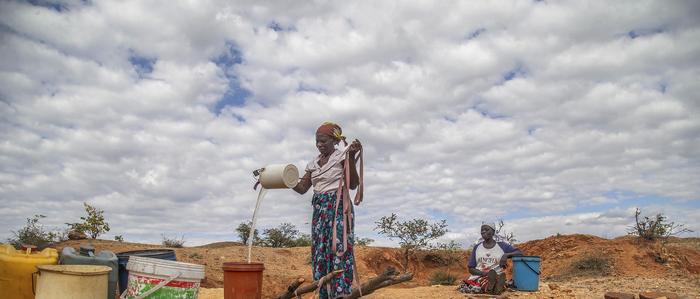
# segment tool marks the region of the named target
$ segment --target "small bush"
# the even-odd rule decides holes
[[[293,241],[293,243],[292,247],[310,247],[312,244],[311,236],[308,234],[300,234],[300,236]]]
[[[263,234],[262,245],[266,247],[272,247],[276,248],[301,246],[303,245],[297,245],[297,237],[299,233],[295,226],[290,223],[281,223],[277,228],[265,229]],[[309,242],[309,247],[311,241],[310,236],[307,235],[308,239],[305,240],[306,236],[300,240],[300,243],[307,241]]]
[[[190,254],[189,257],[189,258],[194,259],[201,259],[204,257],[200,254],[195,252],[195,253]]]
[[[355,240],[355,245],[360,246],[368,246],[375,241],[373,240],[375,239],[367,238],[358,238],[356,239]]]
[[[244,222],[239,224],[239,225],[236,229],[237,235],[238,233],[239,238],[243,244],[247,244],[252,224],[252,221],[247,221],[249,222]],[[259,237],[259,230],[255,228],[253,236],[253,245],[260,245],[261,241]]]
[[[171,238],[167,237],[164,235],[162,235],[163,238],[162,245],[166,247],[177,248],[182,248],[185,242],[184,238],[184,234],[179,240],[176,238]]]
[[[430,284],[433,285],[453,285],[457,279],[456,276],[443,271],[437,271],[432,274],[432,275],[430,279]]]
[[[104,211],[96,208],[86,203],[83,203],[87,216],[79,218],[84,222],[70,223],[65,223],[68,225],[69,229],[77,232],[89,234],[92,239],[96,239],[100,235],[110,230],[109,224],[105,220],[103,215]]]
[[[677,224],[668,220],[666,216],[660,213],[659,213],[652,217],[645,216],[640,218],[642,211],[638,208],[635,211],[635,224],[628,229],[628,233],[642,239],[651,241],[661,239],[663,243],[666,243],[669,237],[679,235],[685,233],[694,232],[682,224]]]
[[[40,250],[55,242],[59,242],[65,239],[65,234],[58,232],[48,231],[44,226],[39,223],[40,219],[47,217],[43,215],[34,215],[34,218],[27,218],[27,222],[25,226],[16,231],[11,231],[14,237],[7,239],[8,243],[12,244],[16,249],[20,249],[22,244],[36,245]]]
[[[442,236],[448,232],[446,220],[442,220],[435,223],[429,223],[427,220],[418,218],[406,221],[400,221],[395,213],[393,213],[389,216],[384,216],[375,222],[376,226],[374,230],[381,234],[386,236],[390,239],[400,239],[399,244],[401,248],[403,258],[401,262],[403,269],[407,272],[410,258],[414,256],[416,251],[422,250],[429,247],[432,241]]]
[[[597,256],[586,256],[574,262],[572,265],[574,272],[577,272],[587,274],[593,274],[606,275],[610,274],[610,263],[609,259]]]
[[[124,240],[122,235],[118,235],[114,237],[114,240],[119,242],[123,242]]]

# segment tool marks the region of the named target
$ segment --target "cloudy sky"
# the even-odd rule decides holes
[[[267,4],[256,1],[36,1],[0,1],[0,237],[5,240],[33,214],[44,214],[47,227],[66,227],[62,223],[79,221],[83,201],[102,209],[112,229],[104,238],[121,235],[128,241],[160,243],[162,235],[184,237],[189,245],[237,239],[234,228],[252,216],[256,195],[252,170],[272,163],[292,163],[301,169],[315,156],[314,129],[325,120],[339,123],[348,137],[361,139],[365,147],[365,202],[357,208],[357,236],[375,238],[378,245],[396,244],[372,232],[376,219],[395,212],[401,218],[447,219],[450,233],[444,237],[467,245],[475,240],[480,221],[501,218],[519,240],[539,239],[557,233],[582,233],[613,237],[625,234],[637,206],[647,215],[660,212],[700,232],[700,17],[700,1],[280,1]],[[289,190],[271,190],[263,201],[258,224],[265,229],[287,221],[309,233],[311,192],[301,196]]]

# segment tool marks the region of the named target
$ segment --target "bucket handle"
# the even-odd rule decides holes
[[[38,270],[37,272],[33,272],[31,275],[32,288],[32,292],[35,296],[36,295],[35,282],[37,275],[40,275],[40,273]]]
[[[146,297],[154,292],[158,290],[172,281],[177,278],[183,273],[179,272],[178,273],[161,282],[157,285],[151,289],[145,292],[134,297],[133,299],[142,299]],[[128,290],[128,289],[121,294],[120,299],[125,299],[126,294]]]
[[[528,262],[524,260],[521,261],[532,271],[539,276],[541,273],[541,271],[537,271],[531,266],[530,266]]]

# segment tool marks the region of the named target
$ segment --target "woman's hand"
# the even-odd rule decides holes
[[[500,259],[499,264],[504,270],[507,266],[508,255],[504,254]]]
[[[362,145],[358,139],[355,139],[349,146],[349,152],[354,158],[354,156],[358,151],[362,150]]]

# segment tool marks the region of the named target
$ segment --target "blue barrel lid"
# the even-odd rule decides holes
[[[175,251],[171,249],[152,249],[148,250],[139,250],[129,251],[117,253],[117,257],[120,259],[128,259],[129,256],[137,256],[154,258],[169,259],[175,259]]]
[[[540,261],[542,257],[538,256],[513,256],[512,259],[514,261]]]

